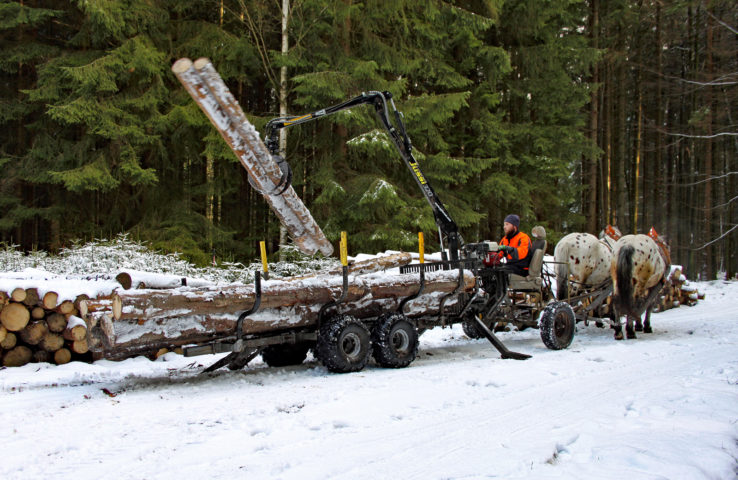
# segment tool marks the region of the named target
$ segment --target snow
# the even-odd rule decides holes
[[[95,479],[111,475],[121,479],[214,478],[336,479],[497,479],[730,479],[738,474],[738,331],[736,316],[737,282],[693,282],[707,296],[695,306],[673,309],[652,316],[653,334],[639,334],[638,340],[614,341],[610,330],[580,324],[572,346],[562,351],[546,350],[535,330],[499,334],[509,349],[534,355],[527,361],[503,360],[485,340],[467,340],[459,327],[429,330],[422,336],[419,357],[407,369],[382,369],[371,363],[363,372],[333,375],[311,357],[301,366],[271,369],[257,359],[242,371],[221,370],[207,375],[198,373],[221,356],[183,357],[170,352],[154,362],[142,357],[117,362],[73,363],[60,366],[37,364],[0,370],[0,420],[4,451],[0,479],[60,478]]]

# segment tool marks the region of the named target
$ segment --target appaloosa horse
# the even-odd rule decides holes
[[[641,234],[624,236],[617,241],[614,249],[611,266],[611,275],[614,289],[613,302],[616,310],[615,317],[618,322],[614,327],[615,331],[615,338],[619,340],[623,338],[622,327],[619,323],[619,317],[624,314],[627,318],[626,329],[627,338],[636,338],[635,330],[652,333],[650,322],[650,312],[653,304],[664,285],[670,268],[670,259],[669,248],[652,227],[648,235]],[[642,326],[640,317],[645,312],[646,316]],[[636,329],[632,328],[635,319]]]
[[[617,227],[609,226],[600,234],[601,240],[589,233],[572,233],[565,236],[557,243],[554,253],[554,259],[556,263],[557,297],[560,301],[568,298],[568,294],[575,294],[587,291],[598,286],[609,279],[613,247],[621,234]]]

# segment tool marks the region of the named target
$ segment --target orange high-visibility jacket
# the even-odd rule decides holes
[[[506,255],[509,264],[516,264],[527,270],[530,262],[529,253],[531,250],[531,241],[528,235],[520,231],[510,240],[508,240],[507,236],[503,237],[499,244],[515,247],[515,251],[510,254]]]

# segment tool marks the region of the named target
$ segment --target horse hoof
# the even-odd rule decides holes
[[[614,334],[614,339],[617,340],[623,340],[623,336],[622,332],[621,332]]]
[[[635,329],[635,331],[640,332],[644,331],[643,327],[641,326],[636,326]]]
[[[635,339],[637,338],[635,332],[628,332],[627,334],[627,338],[630,339]]]
[[[653,333],[652,329],[649,325],[648,327],[644,327],[643,332],[648,334]]]

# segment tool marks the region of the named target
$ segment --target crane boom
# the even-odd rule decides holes
[[[412,144],[407,134],[403,120],[403,114],[396,108],[391,92],[369,91],[346,101],[305,115],[280,117],[273,119],[267,123],[265,144],[272,155],[278,156],[279,152],[278,132],[282,129],[309,122],[338,112],[362,105],[373,105],[382,125],[387,131],[401,157],[409,169],[427,201],[431,206],[439,233],[441,247],[443,251],[443,239],[445,235],[451,260],[458,260],[462,240],[458,231],[457,225],[426,178],[412,152]],[[390,105],[395,118],[395,125],[390,118]]]

